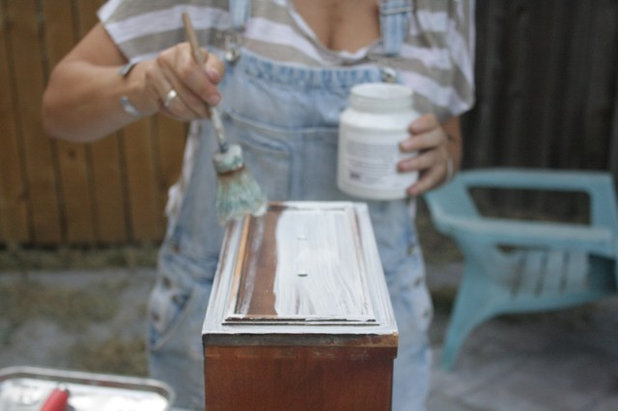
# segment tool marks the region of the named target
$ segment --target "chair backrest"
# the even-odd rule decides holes
[[[590,225],[601,230],[597,234],[603,234],[602,230],[609,230],[611,234],[610,242],[606,242],[600,245],[598,254],[610,258],[615,266],[616,281],[618,282],[618,218],[618,208],[613,178],[610,173],[595,171],[500,168],[461,171],[452,182],[425,194],[424,198],[430,210],[432,220],[436,228],[444,234],[454,236],[460,247],[473,247],[475,242],[484,241],[484,237],[468,233],[455,227],[468,227],[486,221],[477,208],[469,192],[470,188],[522,189],[527,190],[578,192],[588,193],[590,200]],[[486,252],[492,253],[496,247],[488,247]]]
[[[586,192],[590,198],[590,222],[593,226],[609,228],[618,235],[618,208],[612,175],[606,172],[584,171],[520,169],[514,168],[493,168],[464,171],[460,172],[452,182],[426,194],[425,197],[435,222],[441,230],[441,220],[447,216],[479,218],[480,214],[469,192],[470,187],[510,189],[529,189],[551,191],[561,191]]]
[[[611,174],[605,174],[597,177],[594,181],[590,181],[589,185],[591,193],[598,193],[598,195],[591,194],[591,224],[597,226],[602,226],[611,227],[613,232],[618,235],[618,205],[614,188],[614,182]]]

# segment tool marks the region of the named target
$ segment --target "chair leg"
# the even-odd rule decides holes
[[[440,364],[441,368],[447,371],[451,371],[457,358],[459,352],[464,341],[471,331],[478,325],[492,316],[491,301],[492,297],[488,283],[489,279],[480,277],[470,269],[466,269],[461,283],[449,321]]]
[[[471,321],[462,314],[452,317],[444,343],[440,366],[443,369],[447,371],[452,371],[456,360],[465,340],[474,328],[491,317],[489,313],[484,314],[486,315],[477,316]]]

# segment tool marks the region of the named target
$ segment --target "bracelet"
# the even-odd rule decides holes
[[[135,117],[142,117],[143,115],[130,101],[127,96],[122,96],[119,101],[121,105],[125,112]],[[118,74],[125,78],[126,78],[131,71],[135,66],[138,63],[134,61],[130,61],[118,70]]]
[[[135,117],[142,117],[143,115],[130,101],[127,96],[121,96],[119,100],[121,105],[125,112]]]
[[[118,75],[119,74],[123,77],[127,77],[127,76],[130,72],[137,64],[137,62],[135,61],[131,61],[121,67],[118,71]]]

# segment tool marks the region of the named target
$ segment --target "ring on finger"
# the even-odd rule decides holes
[[[168,108],[173,101],[178,95],[177,91],[176,90],[172,88],[166,95],[164,100],[163,102],[163,106],[166,108]]]

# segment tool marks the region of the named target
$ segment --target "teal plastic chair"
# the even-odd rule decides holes
[[[613,180],[610,174],[601,172],[518,169],[498,168],[463,171],[450,183],[424,195],[432,220],[438,231],[453,238],[464,256],[464,269],[446,334],[441,362],[442,369],[451,370],[464,340],[475,327],[492,317],[500,314],[530,312],[562,308],[593,301],[615,293],[618,280],[618,224],[617,205]],[[590,224],[575,224],[485,217],[481,215],[470,193],[472,187],[577,192],[588,193],[590,200]]]

